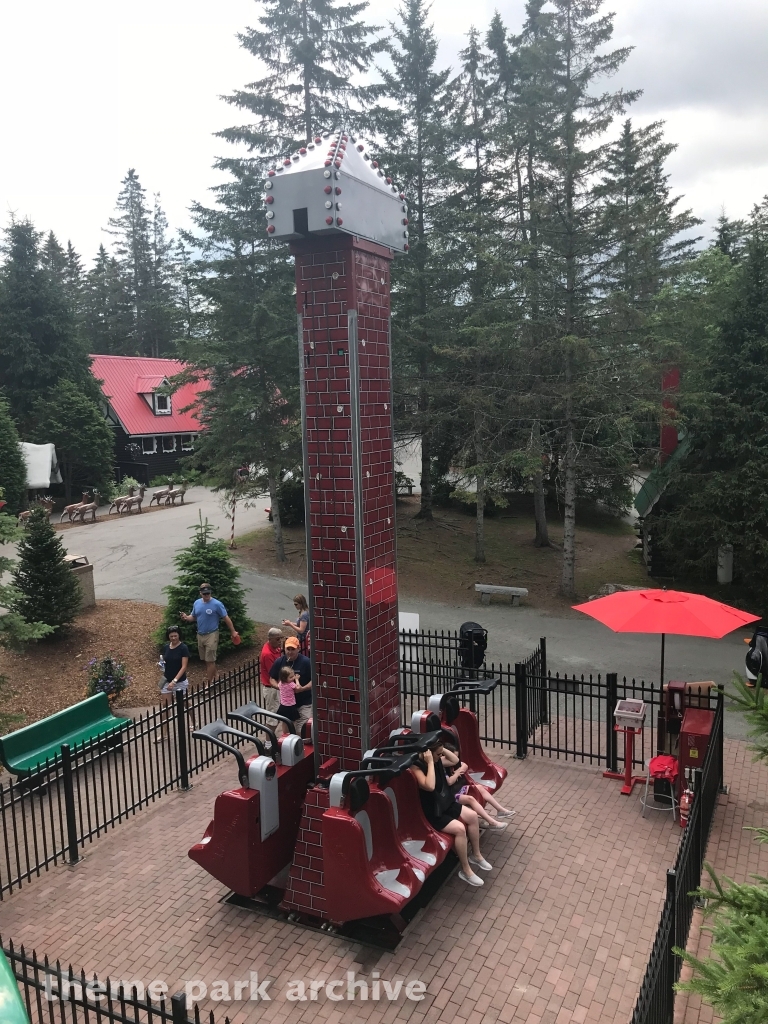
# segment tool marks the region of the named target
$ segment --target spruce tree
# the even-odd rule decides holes
[[[57,631],[75,620],[81,601],[79,584],[65,560],[66,552],[60,538],[50,523],[44,509],[34,508],[29,518],[26,529],[18,546],[19,559],[13,573],[13,584],[18,593],[12,608],[28,622],[42,622]]]
[[[381,159],[407,197],[411,249],[407,258],[395,261],[392,272],[393,346],[396,391],[401,402],[416,411],[403,425],[421,438],[421,518],[432,519],[432,466],[434,443],[441,430],[439,393],[441,361],[438,350],[444,336],[444,315],[451,314],[460,283],[461,257],[452,246],[454,224],[446,203],[456,186],[459,141],[451,129],[451,107],[454,100],[450,70],[437,70],[437,40],[428,19],[429,9],[425,0],[407,0],[398,11],[398,21],[391,24],[387,50],[392,66],[382,70],[382,95],[385,101],[371,113],[371,119],[383,141]]]
[[[239,583],[240,571],[234,563],[223,540],[213,538],[214,527],[200,515],[199,523],[192,526],[193,538],[189,546],[176,554],[173,559],[177,569],[175,582],[164,589],[168,600],[162,623],[154,636],[158,643],[165,643],[165,632],[170,625],[179,625],[183,642],[188,644],[193,656],[197,651],[195,625],[180,621],[180,610],[189,614],[194,603],[199,597],[199,588],[202,582],[210,583],[215,598],[222,602],[243,642],[246,646],[254,641],[254,623],[247,616],[244,587]],[[219,650],[225,652],[233,648],[228,632],[222,632],[219,643]]]
[[[132,306],[128,290],[116,259],[110,256],[103,244],[99,248],[93,266],[86,276],[83,297],[83,330],[90,352],[97,354],[133,354],[135,350],[132,346]]]
[[[10,414],[9,405],[0,394],[0,487],[3,491],[6,504],[5,512],[16,514],[25,509],[27,500],[27,479],[26,464],[24,459],[16,426]]]
[[[5,262],[0,269],[0,383],[22,435],[33,427],[32,412],[38,398],[62,379],[72,381],[93,394],[98,391],[89,369],[90,363],[85,346],[78,336],[77,327],[59,276],[44,265],[40,235],[29,221],[13,221],[5,233]]]
[[[667,488],[653,531],[674,571],[713,574],[718,546],[733,544],[736,576],[764,607],[768,607],[768,486],[765,469],[768,460],[768,199],[749,216],[742,259],[734,263],[717,248],[699,258],[699,273],[690,283],[691,295],[681,288],[672,302],[667,321],[679,335],[682,347],[688,349],[680,411],[692,448]],[[702,306],[709,314],[692,336],[686,333],[688,315],[700,316]]]
[[[186,236],[188,245],[200,254],[189,270],[200,305],[196,318],[197,333],[179,342],[179,350],[191,368],[181,379],[196,379],[204,373],[211,386],[198,396],[197,416],[205,429],[200,433],[190,464],[204,469],[217,488],[231,489],[236,470],[243,465],[264,467],[265,472],[239,485],[239,494],[269,490],[273,511],[273,527],[278,560],[285,560],[277,491],[284,473],[301,465],[300,435],[299,372],[295,333],[294,276],[288,250],[263,241],[262,176],[246,164],[232,167],[230,181],[216,188],[217,207],[207,208],[195,203],[191,213],[201,233]]]
[[[26,643],[40,639],[52,633],[54,628],[42,622],[27,622],[15,608],[16,602],[20,595],[16,588],[11,584],[2,582],[3,578],[15,565],[14,561],[0,553],[0,625],[0,647],[22,647]],[[20,539],[22,532],[13,518],[0,510],[0,552],[4,545],[9,545]],[[4,492],[0,486],[0,499],[4,499]]]
[[[251,123],[230,128],[218,134],[228,141],[246,145],[249,152],[272,160],[308,140],[316,133],[359,125],[361,111],[370,101],[374,92],[371,86],[358,84],[359,76],[365,73],[383,44],[370,39],[376,30],[360,19],[369,3],[343,3],[338,0],[265,0],[258,28],[247,28],[239,37],[241,44],[268,71],[266,75],[225,98],[231,104],[252,117]]]
[[[106,496],[113,476],[114,434],[91,390],[86,391],[70,381],[62,380],[46,394],[35,408],[35,427],[31,435],[40,443],[49,442],[54,444],[64,483],[66,500],[81,489],[97,489]]]

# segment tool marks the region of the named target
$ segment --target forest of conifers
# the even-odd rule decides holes
[[[768,206],[758,195],[750,218],[704,226],[671,191],[665,163],[675,147],[661,123],[637,125],[629,115],[638,93],[612,88],[611,79],[630,53],[611,46],[612,18],[597,0],[528,0],[522,25],[505,25],[499,16],[470,33],[455,67],[442,67],[425,0],[404,0],[391,26],[369,26],[364,3],[344,4],[339,0],[264,0],[238,39],[253,56],[256,79],[227,97],[236,125],[221,133],[220,181],[207,202],[191,202],[191,229],[171,234],[160,203],[131,168],[121,184],[106,242],[91,259],[22,218],[7,226],[0,278],[0,432],[76,447],[84,480],[93,485],[111,474],[109,449],[87,353],[177,356],[212,381],[199,412],[205,428],[191,461],[221,487],[243,463],[263,469],[257,488],[300,466],[298,375],[292,256],[266,236],[262,187],[267,168],[312,136],[342,126],[367,138],[408,200],[412,248],[393,264],[392,327],[398,436],[421,439],[421,515],[427,519],[445,494],[449,468],[477,505],[476,559],[483,562],[483,510],[511,493],[528,493],[536,521],[535,544],[548,545],[547,515],[563,517],[562,594],[573,597],[577,509],[590,501],[619,514],[630,505],[632,473],[656,465],[664,415],[687,434],[691,448],[657,510],[656,534],[673,572],[708,576],[720,544],[734,544],[737,574],[752,592],[768,596],[768,473]],[[671,367],[680,367],[681,385],[662,411],[662,378]]]

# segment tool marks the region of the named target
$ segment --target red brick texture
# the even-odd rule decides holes
[[[314,786],[307,792],[293,860],[283,901],[281,905],[285,910],[298,911],[323,918],[327,912],[323,884],[322,815],[329,806],[329,793],[327,788]]]
[[[308,485],[308,542],[310,551],[314,673],[317,739],[321,757],[337,756],[343,769],[356,769],[366,747],[383,741],[399,723],[397,596],[389,318],[391,250],[350,237],[316,239],[295,245],[297,308],[301,318],[306,427],[306,462]],[[356,413],[359,436],[358,502],[363,525],[361,538],[355,535],[355,469],[353,455]],[[357,332],[350,331],[350,313],[357,316]],[[358,368],[358,387],[353,387],[355,358]],[[367,666],[360,655],[362,646],[367,654]]]

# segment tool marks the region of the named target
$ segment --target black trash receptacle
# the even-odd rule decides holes
[[[487,646],[487,630],[478,623],[470,621],[462,624],[459,630],[459,658],[462,668],[469,670],[478,669],[484,664]]]

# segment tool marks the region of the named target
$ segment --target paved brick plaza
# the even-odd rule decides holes
[[[225,890],[185,856],[189,846],[200,838],[211,815],[215,795],[236,781],[232,763],[223,763],[197,777],[192,792],[167,796],[87,849],[85,861],[73,868],[60,866],[0,904],[0,933],[100,977],[165,981],[174,992],[192,978],[227,981],[234,996],[234,984],[257,970],[260,982],[270,977],[272,1002],[201,1003],[216,1008],[217,1024],[286,1021],[462,1022],[488,1024],[495,1021],[552,1024],[591,1021],[627,1023],[635,1001],[659,917],[666,869],[673,864],[681,832],[666,813],[640,818],[639,789],[628,799],[595,768],[562,765],[536,756],[523,762],[496,754],[511,771],[503,792],[518,812],[507,832],[484,840],[484,852],[495,867],[483,889],[474,891],[454,875],[411,925],[396,952],[386,953],[220,903]],[[768,818],[755,794],[765,795],[768,770],[752,764],[743,744],[726,740],[726,776],[732,788],[717,811],[710,854],[738,878],[767,867],[768,851],[742,839],[741,826]],[[401,996],[395,1001],[332,1002],[321,992],[318,1001],[288,1002],[285,996],[291,979],[312,979],[345,980],[348,970],[372,984],[377,972],[387,981],[421,979],[428,989],[420,1003]]]

